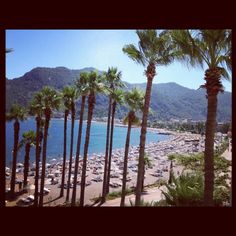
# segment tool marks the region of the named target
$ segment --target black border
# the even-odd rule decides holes
[[[108,2],[103,5],[99,2],[78,2],[74,3],[58,1],[56,2],[32,2],[13,1],[5,4],[0,13],[1,57],[0,67],[1,71],[1,80],[5,81],[5,29],[126,29],[159,28],[233,28],[233,42],[235,42],[236,33],[234,31],[233,20],[234,8],[232,3],[224,2],[210,2],[208,6],[206,1],[200,0],[194,2],[188,1],[184,2],[174,1],[158,2],[154,3],[149,1],[118,2]],[[4,173],[5,147],[5,83],[1,82],[1,149],[0,168],[1,188],[0,211],[4,219],[1,225],[7,226],[8,230],[14,229],[17,233],[22,230],[25,233],[32,233],[27,228],[33,225],[33,233],[45,233],[45,227],[49,226],[49,233],[62,233],[62,229],[67,227],[66,234],[88,232],[103,233],[103,232],[124,234],[145,233],[145,235],[152,233],[158,234],[162,232],[167,234],[171,233],[203,234],[208,227],[209,232],[213,233],[211,226],[218,230],[216,232],[225,235],[230,233],[233,226],[233,213],[236,204],[229,208],[131,208],[127,209],[113,208],[86,208],[82,209],[62,208],[46,208],[42,209],[28,208],[2,208],[2,201],[4,201],[4,187],[2,187],[2,181],[5,177]],[[233,81],[233,96],[232,107],[235,107],[234,97],[235,85]],[[236,116],[233,114],[232,124],[233,134],[235,133],[235,126],[233,121]],[[235,189],[233,189],[233,200],[235,204]],[[235,56],[235,48],[233,45],[233,60]],[[233,183],[235,183],[235,175],[233,172]],[[234,150],[235,141],[233,138],[233,154]],[[129,227],[124,228],[126,222]],[[236,76],[233,71],[233,78]],[[235,160],[232,165],[235,166]]]

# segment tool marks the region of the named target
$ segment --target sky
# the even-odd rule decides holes
[[[142,83],[147,81],[144,72],[145,68],[131,60],[127,55],[123,53],[122,49],[124,45],[131,44],[138,45],[138,37],[134,30],[6,30],[6,48],[13,48],[14,51],[6,54],[6,78],[11,79],[18,78],[36,67],[54,67],[63,66],[72,69],[81,69],[87,67],[93,67],[99,70],[107,71],[108,67],[117,67],[122,73],[122,80],[132,83]],[[177,61],[167,66],[157,66],[156,70],[157,74],[152,83],[160,83],[175,82],[185,87],[193,89],[198,89],[200,85],[204,84],[204,69],[200,68],[188,68]],[[226,91],[232,91],[232,83],[224,80],[223,83]]]

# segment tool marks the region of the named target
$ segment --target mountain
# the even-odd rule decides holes
[[[207,100],[205,96],[206,93],[204,89],[196,90],[184,87],[172,82],[172,83],[153,84],[151,100],[151,114],[149,118],[152,120],[168,120],[171,118],[182,119],[205,120],[206,114]],[[63,87],[67,85],[72,85],[74,80],[78,77],[81,72],[95,70],[95,68],[90,67],[79,70],[71,70],[64,67],[49,68],[37,67],[18,78],[11,80],[6,79],[6,111],[8,111],[13,103],[17,102],[23,106],[27,106],[32,98],[34,93],[39,90],[44,86],[51,86],[61,91]],[[227,121],[231,120],[232,104],[232,95],[228,92],[224,92],[223,94],[219,94],[218,99],[218,121]],[[107,117],[107,110],[108,98],[102,95],[98,95],[96,101],[96,108],[95,106],[94,116],[101,117]],[[146,83],[138,84],[125,83],[128,90],[132,89],[134,87],[138,87],[144,91],[146,87]],[[122,118],[127,111],[127,107],[121,106],[117,108],[117,118]],[[97,72],[102,73],[102,70]],[[79,107],[79,101],[77,105]]]

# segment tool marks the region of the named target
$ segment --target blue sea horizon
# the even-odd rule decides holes
[[[63,156],[63,143],[64,123],[64,119],[51,119],[48,135],[47,154],[47,161],[50,161],[50,159],[61,159]],[[98,122],[92,122],[91,128],[89,149],[88,152],[89,155],[96,153],[105,153],[106,137],[106,130],[107,124]],[[14,137],[14,133],[13,122],[6,122],[6,155],[5,159],[6,163],[6,166],[11,166],[12,158],[12,153]],[[113,143],[113,150],[123,148],[125,147],[125,143],[127,130],[127,127],[123,127],[115,126],[114,130]],[[147,131],[146,144],[153,142],[156,142],[166,140],[170,138],[170,135],[157,134],[157,133]],[[36,127],[35,121],[32,117],[26,121],[20,123],[20,135],[19,142],[22,138],[22,133],[31,129],[35,131]],[[131,132],[130,146],[138,146],[140,139],[140,128],[134,127]],[[67,159],[69,158],[70,146],[70,140],[71,122],[72,121],[68,120],[67,131]],[[78,132],[78,125],[79,121],[76,119],[74,129],[74,140],[73,157],[76,153],[77,138]],[[83,150],[85,138],[86,126],[86,122],[84,122],[82,132],[82,139],[81,146],[80,155],[83,156]],[[24,147],[19,150],[17,158],[17,162],[23,162],[25,153]],[[30,163],[35,162],[35,149],[36,148],[32,147],[30,153]]]

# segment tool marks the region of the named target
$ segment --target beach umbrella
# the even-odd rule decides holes
[[[22,167],[25,166],[21,163],[17,163],[17,167]]]
[[[30,184],[30,186],[29,184],[27,188],[30,190],[34,190],[35,189],[35,185],[34,184]]]

